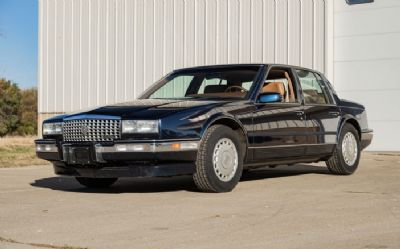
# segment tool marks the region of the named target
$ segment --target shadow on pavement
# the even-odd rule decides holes
[[[34,187],[46,188],[54,190],[71,192],[92,193],[107,193],[111,194],[126,193],[142,193],[165,192],[185,191],[194,192],[198,192],[191,176],[185,176],[150,178],[121,178],[115,184],[108,188],[94,189],[90,189],[83,187],[73,178],[55,176],[36,180],[30,185]],[[264,168],[253,170],[244,173],[240,181],[250,181],[261,180],[271,178],[287,177],[308,174],[329,174],[327,167],[299,164],[290,167],[284,166],[273,168]]]

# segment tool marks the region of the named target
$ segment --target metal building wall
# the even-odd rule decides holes
[[[370,127],[374,129],[374,140],[368,150],[395,151],[400,151],[400,133],[396,131],[400,126],[399,110],[400,106],[400,84],[396,75],[400,68],[400,0],[376,0],[372,3],[348,6],[344,1],[334,1],[334,73],[333,82],[338,93],[341,97],[359,102],[366,105]]]
[[[39,0],[39,45],[39,112],[41,118],[58,113],[67,112],[93,106],[125,101],[134,99],[147,87],[172,69],[207,64],[273,62],[294,64],[325,71],[325,0]]]

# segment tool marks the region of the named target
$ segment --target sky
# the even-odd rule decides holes
[[[22,88],[37,87],[38,49],[38,0],[0,0],[0,78],[5,78],[16,83]]]

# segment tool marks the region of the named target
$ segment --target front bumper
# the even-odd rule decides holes
[[[53,162],[55,173],[63,175],[93,177],[121,177],[144,176],[161,176],[185,174],[193,173],[194,167],[194,161],[196,160],[199,141],[191,140],[185,140],[163,141],[159,140],[147,141],[120,141],[113,143],[102,144],[98,143],[78,143],[74,144],[58,142],[53,139],[43,139],[35,141],[36,147],[36,153],[39,158]]]
[[[367,130],[369,131],[363,131],[361,134],[361,150],[365,149],[365,148],[371,144],[373,137],[373,131],[371,130]]]

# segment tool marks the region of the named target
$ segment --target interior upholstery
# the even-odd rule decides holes
[[[279,83],[283,83],[283,87],[284,93],[281,98],[285,101],[283,102],[296,102],[296,98],[292,80],[288,72],[284,70],[280,69],[272,69],[269,73],[267,79],[268,80],[273,80],[286,79],[288,84],[288,91],[286,91],[285,86],[283,82],[279,82]],[[269,82],[266,82],[264,86],[269,85]]]
[[[311,89],[306,89],[308,90],[303,90],[304,98],[306,103],[311,103],[324,104],[328,103],[326,99],[325,100],[325,96],[323,93],[319,93],[315,90]]]
[[[285,93],[285,87],[283,82],[269,82],[264,85],[262,89],[262,93],[279,93],[281,95],[282,99],[284,99]]]
[[[295,102],[295,96],[293,86],[293,84],[289,75],[288,72],[284,71],[284,75],[288,82],[289,93],[286,97],[285,101],[288,102]]]

